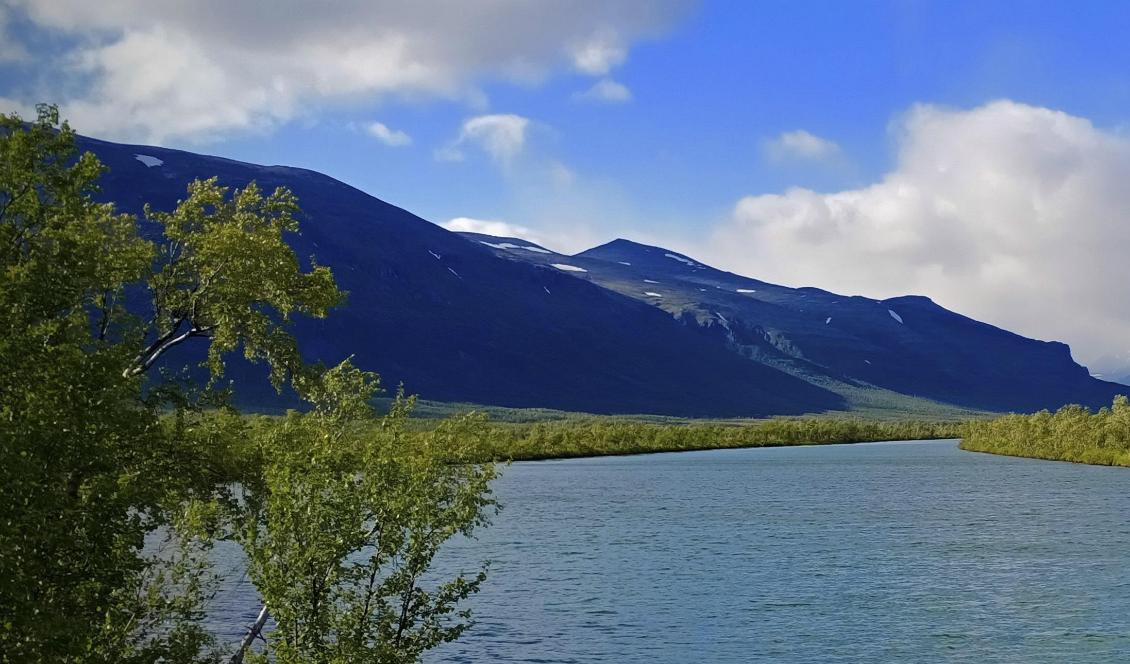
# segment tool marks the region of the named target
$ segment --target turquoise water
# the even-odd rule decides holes
[[[491,578],[472,604],[478,624],[462,639],[427,655],[426,664],[462,662],[614,663],[865,662],[1130,662],[1130,470],[1017,459],[962,452],[949,441],[715,451],[513,464],[494,487],[505,509],[477,540],[454,543],[442,560],[445,570],[469,569],[476,560],[492,559]],[[248,624],[258,608],[245,586],[234,585],[218,598],[217,614],[224,625]]]
[[[952,441],[718,451],[514,464],[495,486],[506,509],[478,541],[456,547],[447,560],[493,559],[491,580],[473,603],[478,624],[463,640],[429,656],[427,662],[882,662],[1126,662],[1130,653],[1130,470],[1006,458],[960,451]]]

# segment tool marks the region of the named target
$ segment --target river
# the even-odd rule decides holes
[[[471,603],[478,624],[462,639],[427,655],[425,662],[597,662],[662,664],[764,662],[1130,662],[1130,470],[1010,458],[963,452],[953,440],[714,451],[521,463],[508,467],[494,488],[505,509],[476,540],[453,543],[441,562],[448,571],[491,559],[491,578]]]

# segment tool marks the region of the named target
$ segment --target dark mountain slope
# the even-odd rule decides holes
[[[82,139],[79,147],[95,152],[111,169],[102,181],[103,197],[134,213],[147,201],[159,210],[173,207],[192,178],[218,176],[223,184],[240,187],[255,179],[265,190],[284,185],[296,192],[307,218],[294,242],[300,256],[316,255],[319,262],[332,267],[341,287],[349,292],[349,302],[324,321],[299,321],[295,331],[310,357],[333,363],[353,353],[358,366],[380,372],[389,386],[403,381],[408,390],[431,399],[602,412],[655,413],[688,416],[746,416],[811,412],[844,407],[840,396],[763,364],[735,361],[731,352],[695,326],[687,326],[661,310],[550,267],[499,258],[490,248],[452,233],[324,175],[302,169],[258,166],[179,151]],[[236,361],[229,370],[239,378],[253,370]],[[261,392],[244,398],[265,399]]]
[[[660,308],[703,329],[715,331],[727,346],[745,357],[807,377],[876,386],[899,393],[977,409],[1030,411],[1074,402],[1096,406],[1109,404],[1113,396],[1126,388],[1090,377],[1085,368],[1072,361],[1069,348],[1061,343],[1032,340],[946,310],[924,297],[906,296],[881,301],[859,296],[845,296],[814,288],[789,288],[717,270],[685,255],[620,239],[573,256],[539,253],[498,246],[498,239],[469,235],[502,256],[525,262],[566,264],[577,268],[568,273]]]

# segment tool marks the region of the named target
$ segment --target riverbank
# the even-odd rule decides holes
[[[883,422],[858,419],[790,418],[771,419],[735,425],[711,424],[657,424],[592,418],[522,424],[490,423],[475,450],[476,461],[500,461],[540,460],[739,448],[855,443],[884,441],[958,438],[963,427],[961,423],[916,421]],[[413,433],[425,440],[431,432],[423,429]]]
[[[1094,412],[1080,406],[1067,406],[1054,413],[1043,411],[1029,415],[1009,415],[992,420],[967,422],[962,428],[960,448],[964,450],[1038,459],[1064,461],[1087,464],[1130,467],[1130,403],[1125,396],[1116,397],[1111,407]]]

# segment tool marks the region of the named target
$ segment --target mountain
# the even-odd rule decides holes
[[[299,198],[305,216],[300,234],[291,238],[298,254],[330,266],[349,300],[324,321],[299,320],[293,328],[309,358],[334,363],[352,354],[360,367],[380,372],[387,386],[403,383],[407,390],[433,400],[610,413],[647,413],[683,416],[744,417],[849,409],[861,393],[906,395],[976,409],[1027,411],[1072,402],[1102,405],[1125,388],[1091,378],[1062,343],[1033,341],[953,313],[919,296],[880,301],[808,288],[792,289],[720,271],[679,253],[620,240],[569,257],[519,239],[455,234],[327,176],[299,168],[255,165],[181,151],[79,138],[79,148],[95,152],[110,169],[101,182],[101,197],[137,214],[146,201],[158,209],[172,209],[192,179],[218,176],[223,184],[240,188],[253,180],[266,189],[288,186]],[[271,400],[261,370],[236,360],[229,366],[245,404]]]
[[[789,288],[718,270],[677,252],[620,239],[572,256],[522,249],[520,240],[465,234],[505,259],[550,266],[668,312],[681,321],[715,333],[734,354],[828,386],[869,386],[964,407],[998,411],[1025,411],[1058,407],[1070,401],[1103,406],[1125,387],[1094,379],[1073,359],[1066,344],[1032,340],[949,311],[923,296],[906,296],[882,300],[837,294],[816,288]]]
[[[309,358],[334,363],[352,354],[359,367],[380,372],[386,385],[404,384],[408,391],[435,400],[608,413],[644,413],[719,417],[801,413],[846,407],[842,396],[770,366],[734,360],[732,353],[696,327],[684,325],[659,309],[552,268],[498,257],[489,249],[322,174],[297,168],[261,166],[157,147],[122,145],[82,137],[79,149],[94,151],[110,170],[101,181],[103,199],[116,202],[122,210],[138,213],[146,201],[158,209],[172,209],[192,179],[218,176],[222,183],[240,188],[253,180],[266,189],[288,186],[299,198],[305,217],[300,234],[291,238],[297,252],[331,267],[349,300],[327,319],[298,321],[294,330]],[[255,403],[269,399],[261,371],[234,360],[228,370],[244,388],[239,398]]]

